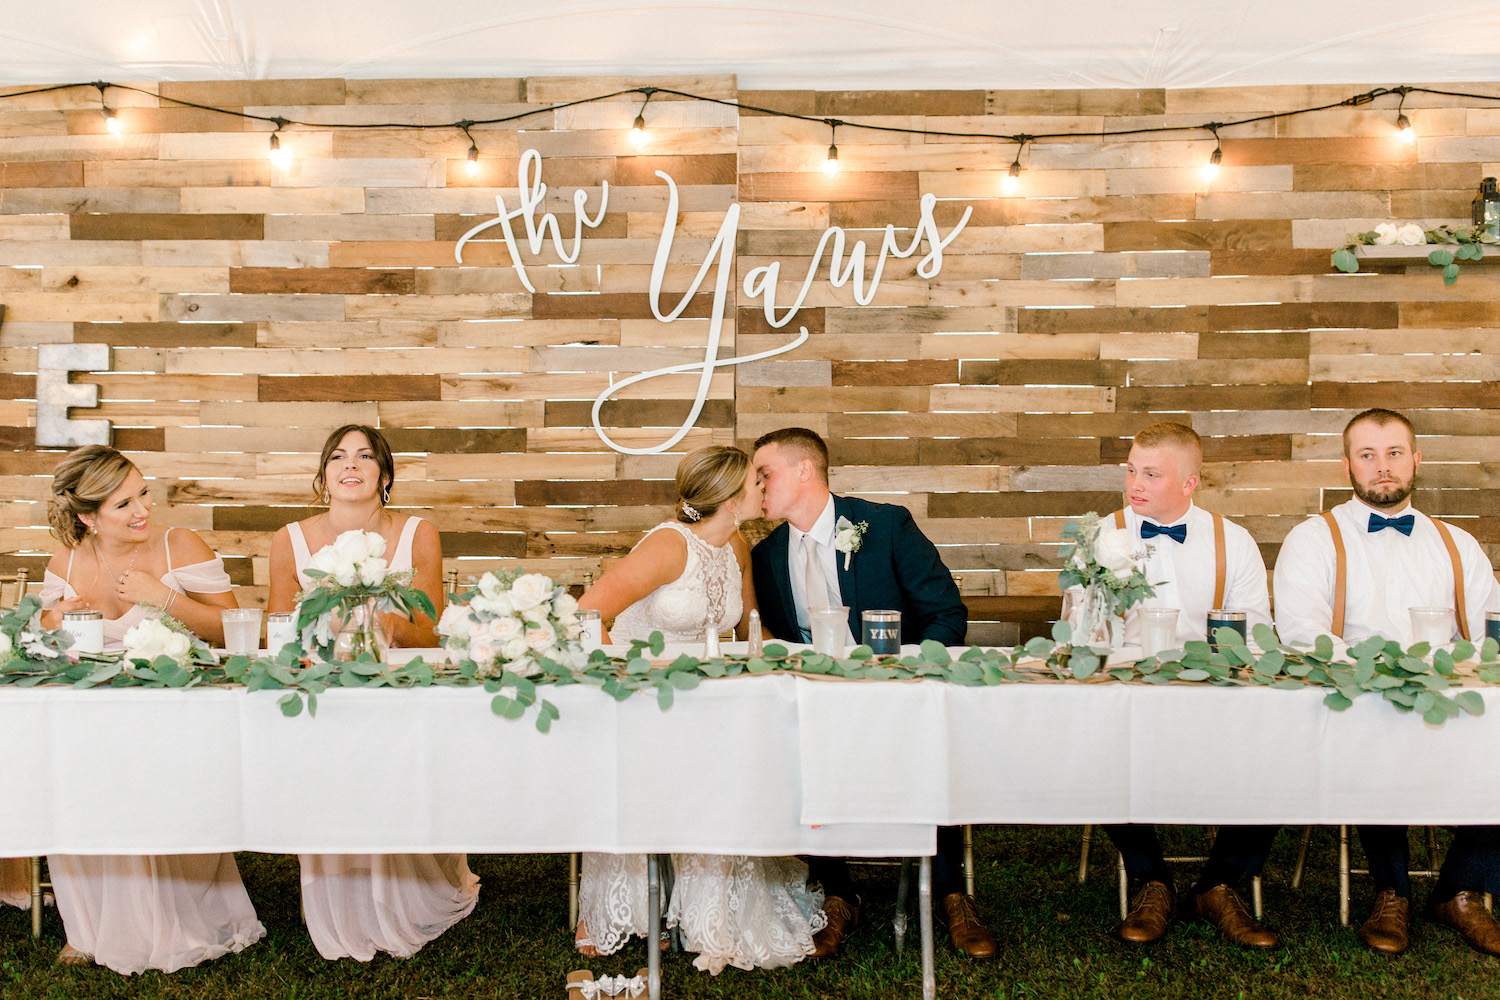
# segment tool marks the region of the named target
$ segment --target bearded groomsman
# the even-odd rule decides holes
[[[810,640],[808,607],[847,606],[850,636],[859,636],[862,610],[898,610],[901,614],[901,642],[914,644],[930,638],[950,647],[964,643],[968,612],[937,550],[904,507],[832,495],[828,483],[828,449],[819,435],[806,428],[784,428],[758,438],[752,460],[764,491],[764,516],[787,519],[751,551],[752,569],[758,605],[768,632],[784,640]],[[933,894],[940,900],[954,945],[972,959],[994,956],[995,939],[979,921],[961,875],[962,840],[960,827],[940,827],[933,867]],[[814,937],[815,957],[832,955],[858,923],[860,905],[843,858],[812,858],[809,863],[812,876],[824,885],[827,926]],[[865,528],[855,539],[847,529],[840,541],[840,522]]]
[[[1410,501],[1421,459],[1411,422],[1404,415],[1387,409],[1369,409],[1355,416],[1343,431],[1343,466],[1355,493],[1352,499],[1293,528],[1284,542],[1275,568],[1276,626],[1283,641],[1310,643],[1321,635],[1331,635],[1351,644],[1372,635],[1411,644],[1410,607],[1454,607],[1454,637],[1483,639],[1486,611],[1500,610],[1500,594],[1490,562],[1471,534],[1414,510]],[[1432,919],[1455,930],[1477,951],[1500,956],[1500,927],[1482,904],[1484,892],[1500,892],[1500,827],[1459,827],[1427,903]],[[1359,832],[1378,895],[1370,915],[1359,931],[1362,942],[1374,950],[1395,954],[1408,948],[1410,896],[1407,826],[1359,826]]]
[[[1149,551],[1143,570],[1156,595],[1129,610],[1125,617],[1126,645],[1139,645],[1140,629],[1136,607],[1179,608],[1178,640],[1206,639],[1208,612],[1222,607],[1246,611],[1248,625],[1271,622],[1265,566],[1256,542],[1243,527],[1195,505],[1192,498],[1199,481],[1203,445],[1197,433],[1185,425],[1163,421],[1137,432],[1126,462],[1125,509],[1104,520],[1107,525],[1126,531]],[[1251,916],[1233,886],[1258,874],[1268,855],[1278,826],[1223,826],[1219,830],[1199,880],[1189,892],[1186,910],[1212,924],[1229,940],[1245,946],[1269,948],[1278,944],[1278,936]],[[1138,888],[1118,934],[1127,942],[1142,944],[1161,939],[1178,908],[1177,893],[1154,826],[1146,824],[1117,824],[1104,827],[1121,853],[1128,875]]]

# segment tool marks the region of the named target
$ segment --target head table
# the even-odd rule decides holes
[[[935,851],[935,826],[974,823],[1500,823],[1500,724],[1463,716],[1439,728],[1402,715],[1373,695],[1340,714],[1324,707],[1322,690],[1102,683],[1020,683],[972,688],[938,681],[852,681],[776,673],[703,682],[662,712],[649,691],[620,702],[585,684],[542,689],[561,712],[549,732],[495,716],[481,688],[331,689],[319,696],[317,717],[282,715],[278,690],[0,687],[0,856],[72,854],[538,852],[686,852],[753,855],[928,856]],[[924,910],[924,995],[933,996],[930,923]],[[1488,707],[1500,712],[1500,691],[1480,688]]]

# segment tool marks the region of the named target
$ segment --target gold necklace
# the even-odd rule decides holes
[[[93,546],[97,561],[105,568],[109,575],[122,585],[129,573],[133,571],[136,560],[143,543],[136,544],[125,573],[116,576],[110,563],[104,556],[96,536],[93,540]]]

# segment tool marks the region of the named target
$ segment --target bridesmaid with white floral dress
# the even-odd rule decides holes
[[[747,545],[738,530],[739,520],[759,517],[761,492],[747,456],[740,449],[714,446],[697,450],[685,457],[677,470],[678,518],[655,527],[579,601],[580,607],[599,609],[602,618],[614,620],[610,638],[620,644],[660,631],[668,642],[701,642],[710,626],[716,633],[740,624],[745,613],[756,606]],[[694,965],[715,975],[727,966],[749,969],[791,965],[813,952],[812,935],[824,925],[820,894],[807,890],[807,865],[795,858],[673,854],[675,879],[667,914],[667,925],[679,927],[687,950],[697,952]],[[577,945],[584,954],[613,954],[633,935],[645,936],[648,926],[646,856],[585,853],[580,889]]]
[[[150,523],[152,499],[141,473],[115,449],[91,445],[69,454],[59,465],[53,483],[48,519],[66,548],[53,555],[44,578],[42,625],[58,629],[63,611],[92,608],[105,614],[105,649],[119,649],[126,629],[148,616],[147,603],[163,609],[206,640],[222,641],[220,609],[237,607],[222,561],[190,529],[162,529]],[[73,964],[92,960],[127,975],[153,968],[171,972],[245,948],[265,935],[230,854],[155,856],[85,856],[52,854],[48,858],[55,898],[69,941],[59,959]]]
[[[472,911],[477,901],[479,885],[463,854],[304,855],[300,855],[304,918],[317,951],[328,960],[347,957],[369,962],[377,951],[408,958]],[[314,582],[306,574],[314,554],[349,529],[376,532],[386,538],[391,570],[416,569],[412,585],[428,594],[440,614],[442,609],[440,537],[433,524],[419,517],[386,511],[395,466],[388,444],[376,428],[350,424],[333,432],[325,444],[313,492],[328,504],[328,512],[283,527],[272,540],[270,611],[292,611],[298,594]],[[421,614],[417,621],[386,613],[382,622],[394,646],[436,646],[432,620]]]

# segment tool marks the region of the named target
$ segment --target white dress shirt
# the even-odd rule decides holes
[[[1408,646],[1412,641],[1410,607],[1455,607],[1452,560],[1431,518],[1409,506],[1396,515],[1414,514],[1414,528],[1409,538],[1392,527],[1369,533],[1369,515],[1391,516],[1389,512],[1376,511],[1355,497],[1333,509],[1347,556],[1344,639],[1351,643],[1376,634]],[[1277,632],[1283,641],[1309,642],[1331,632],[1335,578],[1335,552],[1328,524],[1317,515],[1294,527],[1284,541],[1274,572]],[[1448,525],[1461,558],[1470,638],[1480,641],[1484,638],[1485,612],[1500,609],[1500,592],[1489,560],[1473,536],[1452,524]]]
[[[788,566],[798,625],[805,631],[809,630],[808,601],[806,590],[806,568],[803,550],[803,536],[810,536],[819,546],[818,550],[823,573],[836,606],[842,602],[834,543],[836,532],[836,522],[833,497],[831,493],[823,510],[809,531],[804,533],[788,522]],[[816,603],[822,607],[821,599]]]
[[[1137,544],[1149,552],[1142,572],[1155,588],[1155,595],[1134,606],[1126,615],[1125,645],[1140,645],[1140,630],[1135,608],[1167,607],[1179,609],[1178,641],[1207,639],[1207,614],[1213,607],[1216,566],[1213,515],[1192,503],[1182,517],[1160,527],[1187,526],[1187,539],[1181,543],[1161,534],[1144,541],[1140,538],[1141,517],[1132,509],[1125,510],[1126,529]],[[1256,623],[1272,624],[1265,564],[1257,544],[1246,529],[1225,517],[1225,589],[1221,608],[1246,611],[1247,637]],[[1115,519],[1111,514],[1102,520],[1107,527],[1113,529]]]

